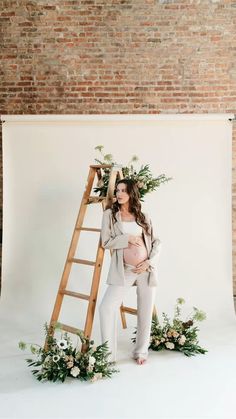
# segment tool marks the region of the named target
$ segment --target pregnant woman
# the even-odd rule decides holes
[[[157,282],[155,267],[153,263],[154,256],[156,262],[159,257],[161,245],[159,238],[155,234],[151,220],[147,214],[142,213],[139,192],[137,185],[132,179],[120,179],[116,185],[116,201],[112,204],[111,208],[106,209],[103,214],[101,234],[101,245],[106,249],[112,249],[112,256],[107,281],[108,286],[99,307],[100,322],[102,342],[108,342],[108,348],[111,353],[110,358],[110,362],[116,362],[117,350],[117,319],[120,307],[124,297],[133,285],[137,285],[137,328],[135,348],[132,353],[132,357],[138,364],[142,364],[147,360],[150,341],[151,322]]]

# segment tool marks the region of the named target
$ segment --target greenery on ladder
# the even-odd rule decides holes
[[[140,201],[144,201],[144,196],[149,193],[155,190],[163,183],[167,182],[173,178],[171,177],[167,178],[165,174],[161,174],[157,177],[153,177],[150,169],[149,164],[143,165],[138,169],[136,171],[134,165],[139,159],[135,154],[128,163],[127,166],[122,167],[122,173],[125,178],[130,178],[137,182],[137,185],[139,189],[140,197]],[[94,190],[95,193],[99,193],[99,196],[106,196],[107,192],[110,174],[111,168],[103,168],[101,177],[100,177]],[[105,146],[99,145],[94,148],[101,154],[101,158],[95,158],[96,163],[103,165],[108,164],[113,166],[117,165],[113,158],[112,154],[104,154],[103,150]]]

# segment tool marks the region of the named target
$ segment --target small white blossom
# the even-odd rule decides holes
[[[160,344],[160,340],[156,339],[155,341],[155,345],[158,346]]]
[[[174,349],[175,346],[174,343],[170,342],[166,342],[165,344],[168,349]]]
[[[54,355],[53,357],[53,361],[56,362],[58,362],[60,358],[58,355]]]
[[[80,369],[76,366],[72,368],[70,372],[73,377],[77,377],[79,375],[80,371]]]
[[[92,356],[90,356],[89,359],[89,364],[94,365],[95,361],[96,363],[96,358]]]
[[[186,337],[183,335],[182,334],[178,340],[178,342],[180,345],[184,345],[185,341],[186,341]]]

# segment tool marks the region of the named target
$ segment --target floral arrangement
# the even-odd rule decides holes
[[[50,333],[52,329],[45,323],[44,327],[45,329],[47,346],[46,349],[36,344],[30,344],[20,341],[18,345],[20,349],[25,350],[29,345],[32,354],[36,355],[36,359],[26,359],[29,367],[37,367],[31,371],[35,377],[40,381],[59,381],[64,382],[67,377],[76,378],[85,381],[95,382],[97,380],[106,377],[111,377],[113,373],[120,371],[113,367],[115,362],[110,362],[106,359],[110,353],[108,351],[107,342],[97,346],[94,345],[94,341],[86,338],[82,332],[77,332],[81,342],[85,344],[87,348],[85,352],[78,351],[78,342],[74,348],[70,338],[67,333],[62,331],[60,323],[57,323],[54,327],[55,331],[59,329],[61,331],[59,340]]]
[[[163,173],[157,177],[153,177],[148,164],[141,166],[139,170],[135,170],[133,163],[137,162],[139,159],[135,154],[124,168],[122,166],[122,173],[125,178],[129,178],[137,182],[140,194],[140,200],[143,201],[143,197],[148,193],[153,191],[163,183],[167,182],[172,179],[172,177],[168,178]],[[106,196],[110,175],[110,168],[101,169],[101,175],[94,190],[95,193],[99,193],[99,196]],[[118,164],[113,160],[112,154],[104,154],[103,150],[105,146],[99,145],[94,148],[101,154],[103,160],[96,158],[95,159],[96,162],[102,165],[107,164],[114,166]]]
[[[181,311],[180,306],[186,302],[183,298],[178,298],[177,303],[174,309],[174,316],[172,322],[165,313],[162,313],[163,321],[163,327],[160,323],[156,315],[153,315],[150,337],[150,344],[149,348],[155,351],[158,351],[164,349],[179,351],[183,353],[187,356],[192,356],[199,353],[203,354],[208,351],[198,345],[197,334],[199,330],[197,326],[194,326],[194,321],[203,321],[206,317],[205,313],[195,307],[193,307],[194,312],[184,321],[180,319]],[[136,338],[130,339],[135,343]],[[136,334],[137,330],[133,333]]]

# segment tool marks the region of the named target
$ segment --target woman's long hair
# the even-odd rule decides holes
[[[151,234],[149,230],[151,228],[150,227],[145,218],[145,216],[141,211],[140,195],[138,187],[136,182],[131,179],[125,178],[124,179],[120,179],[116,184],[116,188],[121,183],[122,183],[126,184],[127,192],[129,196],[129,212],[133,213],[135,217],[137,224],[144,228],[147,234]],[[112,214],[114,222],[116,222],[116,214],[119,210],[121,206],[118,202],[119,201],[115,201],[111,206]]]

